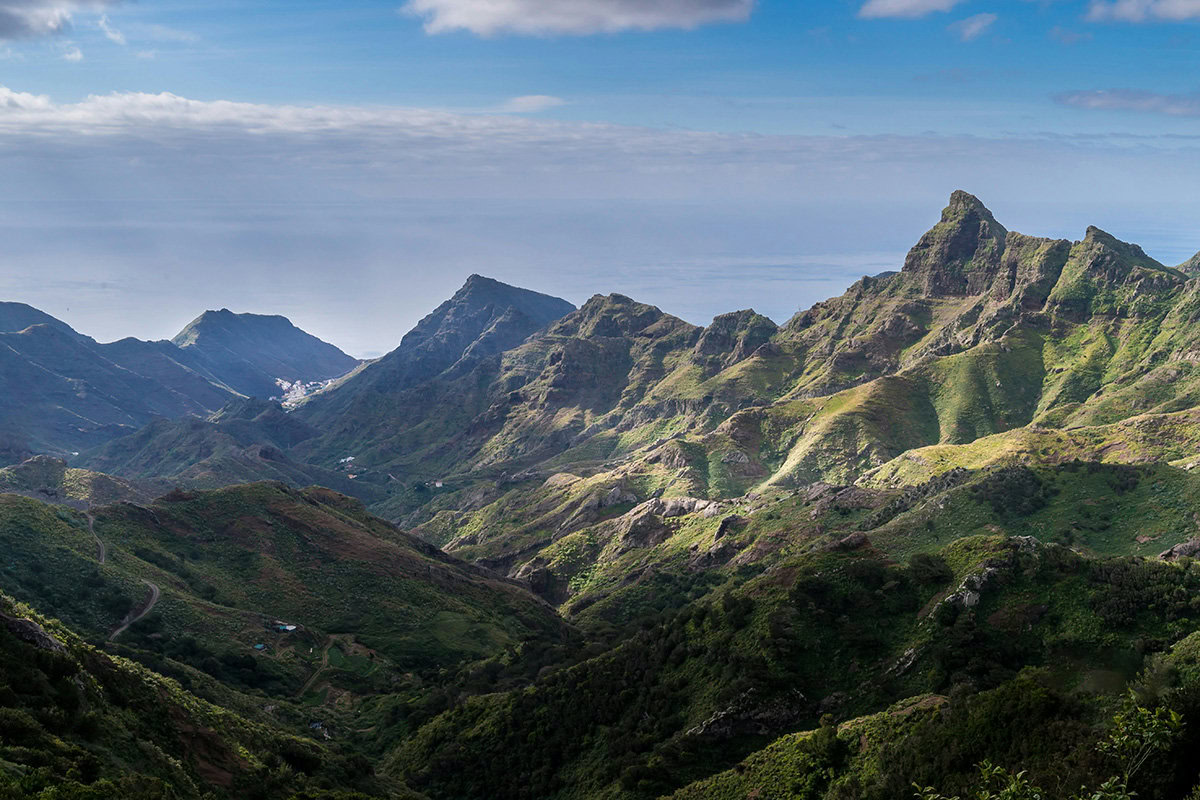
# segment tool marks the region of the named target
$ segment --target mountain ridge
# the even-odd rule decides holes
[[[7,390],[0,400],[0,436],[6,444],[0,451],[6,463],[14,463],[38,452],[65,457],[133,432],[157,418],[203,417],[216,412],[242,393],[234,387],[250,365],[238,358],[233,366],[200,347],[180,347],[169,341],[145,342],[131,337],[103,344],[73,330],[70,326],[32,307],[17,303],[0,304],[0,380]],[[347,369],[358,362],[337,351],[332,361],[321,362],[317,371],[299,370],[299,382],[327,379],[333,361]],[[327,353],[315,340],[278,316],[273,326],[283,331],[288,341],[299,338],[308,346]],[[266,390],[269,381],[257,373],[255,382],[242,387]],[[265,347],[271,337],[259,334],[251,347]],[[284,393],[271,377],[269,385],[275,395]],[[286,341],[273,345],[274,352],[288,348]],[[278,363],[273,355],[263,363]]]
[[[579,307],[474,275],[383,358],[360,366],[291,407],[236,395],[209,415],[161,420],[84,453],[79,464],[138,478],[124,483],[43,457],[0,472],[0,485],[59,505],[0,494],[0,589],[55,616],[100,648],[178,682],[183,691],[264,729],[264,770],[226,769],[267,797],[409,796],[410,787],[433,800],[632,800],[769,797],[797,800],[890,800],[925,784],[971,797],[984,758],[1067,796],[1114,773],[1103,744],[1138,719],[1184,719],[1125,788],[1148,800],[1179,800],[1200,784],[1200,622],[1200,470],[1200,282],[1093,226],[1076,242],[1008,231],[978,198],[959,190],[896,271],[867,277],[780,325],[748,309],[697,326],[622,294],[595,295]],[[12,694],[0,690],[0,787],[11,767],[48,753],[4,749]],[[130,345],[150,367],[166,349]],[[246,784],[216,784],[213,796],[234,796]],[[170,751],[188,769],[199,747]],[[30,335],[54,342],[70,334],[34,328]]]

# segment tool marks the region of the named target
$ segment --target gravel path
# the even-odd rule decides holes
[[[154,608],[160,597],[160,590],[158,586],[147,580],[143,579],[143,581],[150,589],[150,594],[147,600],[140,608],[136,608],[127,614],[121,625],[110,635],[109,640],[114,640],[134,623],[143,618]]]

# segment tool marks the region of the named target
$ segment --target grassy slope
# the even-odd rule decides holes
[[[0,469],[0,492],[21,493],[51,502],[57,502],[82,506],[107,504],[123,500],[138,501],[147,500],[149,495],[146,488],[127,480],[88,470],[67,467],[64,461],[44,456],[37,456],[20,464]]]
[[[0,772],[0,790],[6,797],[155,798],[284,798],[325,785],[338,785],[382,797],[416,797],[393,781],[376,779],[358,763],[320,744],[247,719],[189,694],[174,682],[129,661],[94,649],[62,624],[0,594]]]
[[[388,769],[435,797],[518,797],[530,792],[545,798],[654,797],[732,765],[769,742],[770,734],[813,727],[824,712],[845,720],[883,709],[900,699],[962,687],[1000,686],[1025,665],[1045,668],[1048,686],[1117,688],[1136,675],[1142,660],[1133,654],[1135,640],[1152,649],[1179,641],[1195,630],[1191,591],[1200,579],[1195,571],[1165,564],[1088,560],[1060,547],[1041,547],[993,536],[961,539],[942,549],[943,567],[896,567],[869,550],[818,552],[795,558],[664,616],[610,652],[542,677],[526,690],[471,698],[436,719],[396,750]],[[986,573],[976,606],[950,596],[965,576]],[[964,752],[942,777],[967,775],[975,752]]]
[[[9,495],[0,495],[0,534],[8,557],[0,574],[4,587],[19,599],[52,611],[96,643],[103,640],[130,612],[146,601],[148,581],[161,588],[161,598],[151,614],[131,627],[112,647],[176,678],[211,699],[241,708],[248,703],[245,693],[275,697],[279,720],[306,726],[300,704],[327,705],[327,714],[349,716],[363,697],[420,684],[417,675],[495,653],[525,638],[557,638],[563,626],[551,609],[519,587],[453,559],[366,513],[358,502],[325,490],[295,491],[278,484],[256,484],[213,492],[177,493],[145,506],[121,504],[95,510],[95,532],[106,545],[106,562],[99,565],[97,544],[82,513]],[[284,634],[271,627],[278,618],[299,628]]]

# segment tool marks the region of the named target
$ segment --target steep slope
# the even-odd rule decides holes
[[[814,783],[762,786],[780,797],[899,797],[917,777],[936,776],[942,784],[968,779],[981,758],[1005,759],[1029,753],[1021,743],[1037,742],[1061,754],[1095,741],[1094,723],[1111,699],[1063,705],[1068,690],[1107,677],[1114,691],[1136,677],[1142,661],[1127,648],[1142,634],[1177,643],[1196,630],[1185,595],[1197,575],[1166,564],[1089,560],[1062,548],[1027,540],[981,537],[956,541],[935,556],[900,567],[875,553],[865,541],[798,557],[656,618],[603,654],[546,674],[520,690],[469,697],[426,725],[394,752],[384,768],[435,798],[654,798],[737,765],[779,734],[816,729],[826,713],[835,721],[883,711],[904,698],[908,713],[946,703],[928,694],[950,696],[946,734],[910,739],[911,751],[893,750],[866,786],[847,784],[845,793],[824,794],[830,780],[846,774],[842,761],[791,764],[799,781],[811,766]],[[1035,749],[1028,760],[1042,774],[1067,778],[1070,791],[1102,771],[1099,760],[1065,764]],[[967,726],[949,714],[961,712],[995,734],[952,741]],[[755,796],[710,788],[711,794],[689,792],[688,797]],[[1184,777],[1184,792],[1200,777],[1193,762]],[[1197,709],[1194,695],[1184,695],[1180,708]],[[1016,674],[1029,665],[1046,670],[1040,675]],[[1187,765],[1186,747],[1179,749],[1176,764]]]
[[[958,191],[897,272],[860,280],[844,295],[799,314],[781,329],[749,311],[723,316],[701,330],[624,297],[594,298],[578,311],[509,351],[489,369],[444,374],[389,409],[393,427],[381,426],[351,449],[314,453],[321,460],[345,451],[367,472],[377,463],[391,475],[391,496],[374,507],[464,557],[553,584],[552,595],[605,559],[613,520],[656,497],[727,501],[758,493],[788,492],[817,483],[899,486],[921,483],[955,468],[1017,463],[1193,461],[1200,452],[1200,429],[1193,410],[1200,402],[1193,332],[1200,313],[1197,283],[1151,259],[1140,249],[1091,227],[1080,242],[1040,239],[1005,230],[976,198]],[[543,566],[572,562],[565,574]]]
[[[359,362],[333,346],[299,329],[284,317],[249,314],[236,314],[225,308],[218,311],[207,311],[184,328],[172,341],[205,369],[210,377],[244,395],[265,399],[283,395],[282,383],[306,383],[333,379],[349,373]]]
[[[207,412],[202,402],[160,382],[132,371],[108,358],[95,344],[53,325],[37,324],[18,333],[0,333],[0,416],[6,429],[26,439],[29,449],[62,455],[91,446],[146,424],[154,415],[175,417]]]
[[[0,302],[0,333],[16,333],[35,325],[49,325],[82,340],[88,339],[74,331],[70,326],[46,313],[26,304],[15,302]]]
[[[1195,275],[1200,269],[1200,253],[1198,253],[1178,266],[1177,269],[1189,275]]]
[[[264,397],[284,394],[276,378],[305,385],[343,375],[359,362],[296,328],[284,318],[209,312],[179,335],[180,346],[168,341],[147,342],[129,338],[102,345],[38,310],[17,302],[0,305],[0,450],[1,463],[15,463],[39,451],[62,457],[131,433],[157,418],[203,417],[214,413],[238,396],[257,393]]]
[[[371,418],[387,400],[441,374],[461,361],[476,362],[490,358],[517,345],[534,332],[574,310],[574,306],[561,299],[514,287],[473,274],[452,297],[424,318],[404,337],[397,348],[378,360],[365,365],[331,389],[310,400],[302,409],[302,416],[319,425],[327,425],[346,417],[359,424],[371,425]]]
[[[218,409],[235,397],[235,390],[210,376],[202,363],[191,353],[176,346],[167,340],[150,342],[131,338],[126,338],[111,343],[98,345],[97,350],[107,358],[133,372],[151,379],[195,400],[201,408],[213,410]]]
[[[5,677],[0,699],[0,791],[9,797],[119,797],[134,800],[222,798],[288,798],[333,782],[373,797],[415,797],[400,785],[357,771],[354,762],[329,747],[247,719],[186,692],[178,684],[125,659],[92,648],[62,624],[0,594],[0,674]]]
[[[466,564],[366,513],[358,502],[324,489],[296,491],[279,484],[257,483],[211,492],[175,492],[144,506],[124,503],[93,509],[94,525],[83,514],[0,493],[0,533],[8,558],[0,574],[0,583],[20,600],[53,611],[84,634],[104,637],[146,596],[145,582],[161,587],[159,635],[142,642],[161,651],[190,636],[218,653],[247,652],[264,637],[263,618],[284,618],[300,626],[308,638],[345,631],[394,662],[421,669],[451,664],[465,657],[491,653],[520,638],[537,634],[555,635],[561,624],[554,612],[515,583]],[[314,658],[274,647],[262,656],[280,659],[283,672],[303,674]],[[104,561],[99,563],[97,538],[104,544]]]

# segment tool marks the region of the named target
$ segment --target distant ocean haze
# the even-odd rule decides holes
[[[168,338],[205,308],[285,315],[300,327],[358,357],[372,357],[392,349],[411,326],[475,272],[582,304],[591,294],[621,292],[702,326],[719,313],[750,307],[781,324],[797,311],[838,294],[859,277],[900,268],[908,245],[931,223],[929,205],[877,199],[868,203],[706,203],[587,201],[417,200],[362,203],[65,202],[5,203],[0,231],[8,245],[0,260],[0,298],[33,304],[103,342],[131,335],[147,339]],[[1193,217],[1186,208],[1123,208],[1117,202],[1084,207],[1002,200],[992,205],[1016,230],[1079,239],[1088,224],[1098,224],[1167,264],[1178,264],[1200,249],[1200,236],[1190,241]]]

